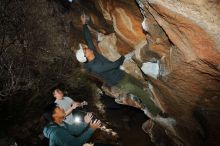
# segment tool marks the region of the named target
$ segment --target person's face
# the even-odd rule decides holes
[[[85,57],[88,58],[93,55],[94,55],[92,50],[91,50],[88,48],[84,48],[83,50],[85,54]]]
[[[63,99],[63,95],[64,96],[62,91],[61,91],[57,89],[57,91],[56,89],[53,93],[53,96],[57,99]]]
[[[65,111],[59,107],[57,107],[54,109],[53,118],[56,119],[61,119],[61,120],[65,118]]]

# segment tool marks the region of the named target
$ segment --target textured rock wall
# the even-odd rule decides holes
[[[114,30],[118,36],[122,38],[127,44],[134,48],[142,43],[146,42],[145,36],[141,28],[140,27],[140,18],[136,17],[133,12],[134,11],[130,11],[134,6],[128,4],[129,2],[122,1],[118,1],[110,0],[109,1],[103,0],[97,0],[98,4],[103,14],[104,18],[112,23]]]
[[[219,7],[219,2],[215,1],[202,1],[198,2],[180,1],[155,1],[151,0],[147,1],[143,1],[141,6],[145,12],[150,13],[167,34],[168,38],[174,46],[174,48],[171,47],[169,55],[169,63],[172,69],[170,73],[158,80],[152,80],[154,88],[153,90],[154,94],[159,100],[164,110],[168,113],[172,114],[179,121],[177,125],[177,132],[186,145],[218,145],[218,140],[211,140],[218,136],[217,132],[212,127],[217,124],[217,117],[219,110],[219,86],[220,88],[219,77],[220,74],[219,69],[220,58],[219,53],[219,36],[215,33],[220,31],[218,27],[219,22],[219,10],[216,8]],[[214,118],[216,120],[210,120]],[[187,133],[191,133],[188,136]]]

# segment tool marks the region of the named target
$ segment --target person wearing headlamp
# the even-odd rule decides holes
[[[52,104],[48,109],[45,115],[49,121],[52,120],[49,124],[45,126],[43,132],[44,136],[48,138],[49,140],[49,146],[58,146],[56,145],[63,146],[81,146],[87,142],[91,137],[96,129],[100,128],[101,126],[101,121],[96,119],[92,120],[93,119],[93,115],[91,113],[87,113],[83,118],[85,122],[81,122],[77,121],[77,123],[71,125],[63,121],[65,117],[65,111],[59,107],[55,104]]]

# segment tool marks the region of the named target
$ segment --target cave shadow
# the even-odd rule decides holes
[[[114,100],[114,98],[105,95],[101,97],[100,101],[105,105],[105,109],[106,113],[105,112],[106,117],[106,121],[110,123],[110,125],[109,125],[113,130],[117,132],[123,145],[128,146],[132,146],[136,145],[139,146],[144,146],[148,145],[149,146],[153,146],[153,144],[150,139],[150,138],[141,128],[143,123],[149,119],[144,113],[144,112],[139,109],[130,106],[117,104]]]
[[[200,124],[202,131],[198,132],[198,135],[205,145],[216,146],[218,146],[220,142],[219,135],[220,135],[219,128],[220,130],[220,126],[218,122],[220,118],[220,111],[215,109],[211,109],[199,107],[198,107],[196,108],[195,109],[193,115],[198,123]]]

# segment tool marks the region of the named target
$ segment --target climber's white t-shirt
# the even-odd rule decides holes
[[[65,96],[64,98],[60,100],[58,99],[55,100],[55,102],[60,108],[64,109],[65,112],[69,109],[74,101],[69,97],[67,97]],[[74,120],[72,113],[67,116],[66,117],[64,120],[65,122],[72,125]]]

